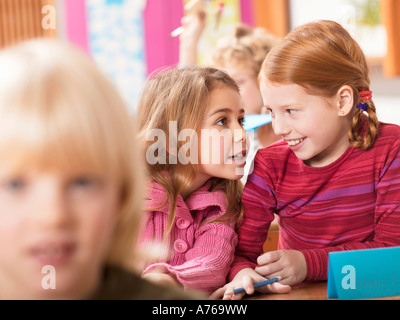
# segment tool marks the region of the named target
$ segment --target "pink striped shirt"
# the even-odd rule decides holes
[[[267,148],[259,150],[255,158],[254,172],[248,179],[242,198],[245,210],[244,219],[238,231],[239,241],[229,279],[233,278],[237,272],[246,267],[255,268],[257,258],[262,252],[262,248],[271,222],[277,212],[280,228],[278,249],[293,249],[301,251],[305,257],[307,265],[307,280],[327,280],[328,256],[329,251],[349,250],[390,246],[400,246],[400,126],[381,123],[378,139],[370,150],[364,151],[351,147],[336,161],[324,167],[309,167],[299,160],[284,141],[280,141]]]

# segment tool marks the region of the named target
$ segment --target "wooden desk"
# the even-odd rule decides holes
[[[327,300],[327,281],[319,282],[304,284],[292,289],[291,293],[285,294],[255,294],[251,296],[247,296],[243,299],[248,300]],[[400,300],[400,296],[392,296],[388,297],[384,297],[371,299],[372,300]]]
[[[286,294],[255,294],[251,296],[246,296],[245,300],[246,299],[251,300],[327,300],[327,281],[319,282],[304,284],[292,289],[292,291]]]

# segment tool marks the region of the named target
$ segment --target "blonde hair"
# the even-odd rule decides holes
[[[173,143],[178,151],[187,141],[179,141],[177,136],[168,130],[170,121],[177,121],[177,132],[186,129],[192,129],[196,132],[200,132],[202,119],[208,108],[208,98],[212,90],[222,87],[230,87],[239,93],[239,89],[233,79],[223,72],[212,68],[187,67],[183,68],[166,70],[147,80],[138,107],[138,115],[139,137],[146,151],[154,142],[148,141],[147,136],[151,130],[158,129],[166,133],[166,141]],[[165,188],[167,195],[167,200],[169,204],[169,216],[165,235],[167,236],[172,228],[176,213],[176,205],[177,197],[185,187],[189,185],[196,175],[197,167],[194,163],[183,164],[179,162],[169,163],[169,149],[167,144],[166,149],[167,155],[165,164],[160,163],[150,164],[146,162],[148,175]],[[214,178],[212,190],[223,190],[227,196],[227,212],[221,217],[220,221],[238,221],[242,213],[242,207],[240,199],[242,188],[241,182],[218,178]],[[172,157],[177,156],[172,153]]]
[[[368,126],[367,131],[363,132],[363,124],[366,118],[363,114],[363,110],[355,107],[361,102],[359,93],[370,88],[369,70],[365,56],[358,44],[342,26],[334,21],[325,20],[306,24],[296,28],[283,39],[281,43],[272,49],[264,62],[261,74],[274,83],[292,83],[302,86],[308,93],[332,98],[342,86],[347,85],[351,87],[353,91],[355,112],[349,132],[349,141],[352,146],[365,150],[372,147],[377,137],[379,124],[373,99],[367,100]]]
[[[117,92],[85,54],[67,44],[57,40],[33,40],[5,50],[0,55],[0,157],[12,156],[19,166],[35,165],[42,169],[50,167],[63,170],[90,168],[115,177],[120,186],[121,195],[120,212],[116,213],[116,221],[113,242],[110,246],[107,261],[128,268],[132,265],[133,253],[140,220],[142,197],[142,176],[132,117]]]
[[[266,56],[272,47],[278,43],[278,39],[263,28],[259,27],[253,28],[244,24],[239,24],[235,26],[232,34],[220,39],[217,43],[211,58],[211,64],[222,68],[228,65],[232,64],[240,66],[250,67],[256,77],[258,75],[263,62]]]

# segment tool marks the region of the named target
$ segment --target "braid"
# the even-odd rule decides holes
[[[367,106],[366,110],[368,117],[365,116],[365,114],[361,108],[357,108],[357,110],[353,118],[352,125],[349,131],[349,135],[350,143],[353,147],[358,148],[364,150],[371,148],[377,138],[379,125],[379,122],[377,117],[375,105],[372,99],[370,99],[362,103]],[[362,128],[365,121],[366,117],[368,122],[368,127],[366,128],[366,132],[360,131],[360,128]],[[361,102],[360,98],[357,99],[356,106]]]

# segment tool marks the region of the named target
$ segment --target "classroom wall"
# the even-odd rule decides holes
[[[357,41],[360,45],[367,57],[383,59],[387,52],[387,39],[385,27],[381,24],[374,26],[364,25],[359,22],[361,12],[354,0],[290,0],[290,16],[291,28],[298,26],[311,21],[326,19],[336,21],[346,28]]]
[[[0,0],[0,49],[17,43],[24,40],[39,37],[55,37],[56,33],[54,28],[46,28],[49,21],[47,18],[48,11],[46,10],[47,6],[54,6],[54,0]]]
[[[184,6],[189,0],[15,0],[0,0],[0,47],[29,38],[39,36],[55,36],[67,39],[90,54],[101,69],[111,79],[126,101],[131,111],[135,113],[136,107],[145,78],[155,71],[168,66],[175,66],[178,62],[178,38],[170,38],[170,32],[179,26]],[[384,17],[390,38],[386,41],[386,32],[383,25],[373,30],[367,28],[362,32],[355,28],[354,19],[354,0],[222,0],[225,5],[220,24],[215,28],[215,19],[219,0],[208,2],[208,24],[199,45],[199,64],[207,64],[207,56],[219,38],[229,32],[235,23],[242,21],[252,26],[262,26],[278,36],[282,37],[292,28],[300,24],[317,19],[333,19],[345,25],[359,42],[369,57],[378,57],[385,62],[386,75],[395,76],[400,74],[399,59],[400,51],[399,28],[397,14],[400,9],[399,0],[380,0],[384,8]],[[40,11],[45,4],[55,5],[57,14],[57,30],[46,30],[40,25],[45,15]],[[386,58],[386,47],[390,50]]]
[[[136,104],[139,99],[143,83],[147,75],[145,53],[144,33],[142,19],[142,13],[144,9],[144,1],[132,0],[86,0],[88,39],[88,49],[96,62],[100,67],[110,78],[118,89],[128,105],[133,114],[136,109]]]

